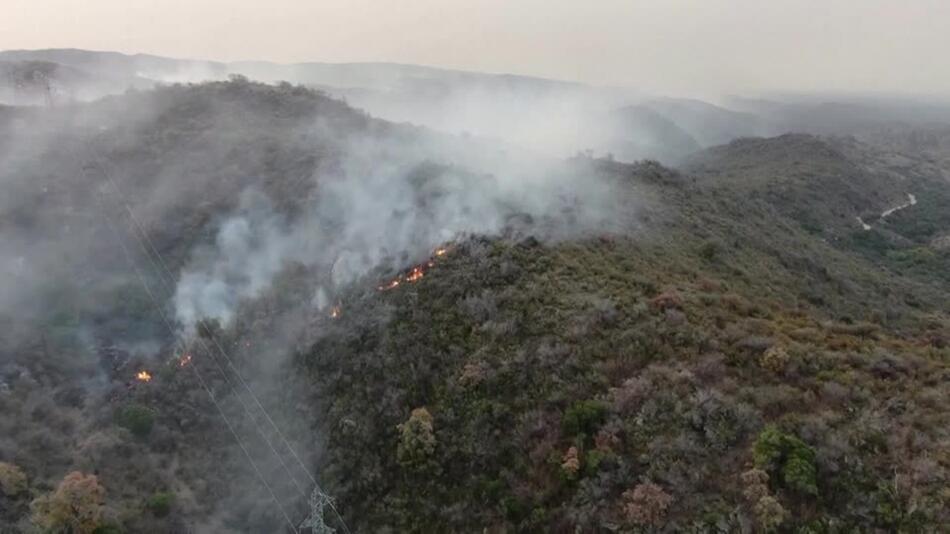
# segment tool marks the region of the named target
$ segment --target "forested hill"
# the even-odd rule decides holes
[[[876,256],[858,245],[863,236],[901,231],[897,221],[866,231],[852,221],[849,235],[841,235],[841,196],[874,184],[877,177],[845,172],[854,165],[839,148],[818,139],[792,136],[744,144],[797,155],[799,166],[773,156],[776,163],[759,170],[720,151],[720,175],[691,175],[656,166],[574,161],[629,185],[645,200],[639,233],[546,245],[531,241],[476,239],[457,244],[415,285],[374,295],[368,287],[343,297],[340,316],[324,318],[325,332],[296,359],[316,384],[314,426],[329,429],[326,478],[362,530],[467,530],[475,526],[526,531],[778,531],[929,530],[946,521],[946,408],[948,360],[947,284],[934,282],[949,256],[922,243],[886,238]],[[927,261],[911,266],[896,259],[906,254],[926,255]],[[812,218],[799,220],[795,205],[812,202]],[[783,188],[785,195],[749,192],[758,182],[764,189]],[[936,186],[926,179],[907,178],[904,187]],[[808,188],[783,185],[810,176]],[[930,215],[908,209],[907,217]],[[848,202],[873,202],[859,195]]]
[[[0,314],[0,530],[71,529],[78,532],[280,532],[309,519],[338,531],[761,532],[937,531],[947,522],[950,332],[946,212],[940,209],[950,187],[937,163],[846,140],[797,135],[739,141],[698,154],[678,171],[649,161],[630,164],[587,157],[551,162],[502,146],[381,121],[310,89],[235,81],[159,88],[61,108],[0,111],[0,227]],[[911,193],[918,202],[883,217]],[[316,480],[334,505],[313,499]]]

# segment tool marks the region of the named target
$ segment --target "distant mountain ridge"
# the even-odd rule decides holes
[[[503,143],[555,157],[567,157],[580,152],[610,154],[623,161],[654,159],[668,165],[679,165],[697,151],[747,137],[767,137],[790,133],[825,135],[853,135],[868,143],[917,154],[924,150],[930,160],[950,160],[950,144],[940,140],[943,128],[950,124],[950,105],[937,100],[832,95],[790,96],[772,100],[729,96],[722,106],[699,100],[648,95],[631,88],[597,87],[581,83],[514,74],[486,73],[407,64],[376,62],[350,63],[242,61],[228,62],[171,58],[152,55],[70,49],[0,51],[0,104],[35,105],[66,100],[89,100],[131,89],[147,89],[162,83],[195,83],[239,75],[267,83],[288,82],[318,89],[382,119],[425,126],[442,132]]]
[[[320,84],[342,88],[391,86],[405,79],[431,79],[465,82],[496,80],[501,84],[519,84],[541,88],[576,89],[588,87],[584,84],[515,74],[493,74],[417,65],[383,62],[357,62],[339,63],[317,62],[281,63],[266,61],[243,61],[229,62],[171,58],[147,54],[126,54],[108,51],[92,51],[77,49],[45,49],[41,50],[16,50],[0,51],[0,60],[13,61],[48,61],[101,74],[106,73],[132,75],[163,81],[180,77],[182,81],[204,81],[223,78],[231,74],[240,74],[264,82],[286,81],[308,85]]]

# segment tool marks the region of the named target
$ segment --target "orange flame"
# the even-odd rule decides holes
[[[184,367],[190,363],[193,357],[189,354],[185,354],[180,358],[178,363],[179,367]]]
[[[398,276],[387,283],[377,286],[378,291],[386,291],[394,289],[401,285],[402,282],[415,283],[424,277],[427,269],[435,266],[435,259],[444,256],[450,249],[446,246],[437,248],[433,253],[433,255],[428,261],[419,264],[413,267],[408,271]]]
[[[138,372],[135,376],[136,380],[143,382],[148,382],[152,380],[152,375],[148,372],[143,370],[143,371]]]
[[[378,286],[377,290],[384,291],[393,289],[399,286],[401,281],[397,278],[386,284]]]
[[[424,276],[424,272],[420,265],[412,268],[410,272],[406,276],[406,281],[411,282],[416,282]]]
[[[330,313],[330,317],[335,319],[339,317],[342,311],[342,309],[341,305],[336,305],[331,308]]]

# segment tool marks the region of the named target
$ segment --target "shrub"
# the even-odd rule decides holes
[[[760,529],[765,532],[774,530],[787,518],[787,512],[777,499],[769,493],[768,487],[769,475],[763,470],[753,468],[739,475],[743,485],[743,493],[755,520]]]
[[[614,431],[609,429],[601,429],[597,434],[594,441],[597,450],[605,455],[614,454],[614,448],[617,448],[620,444],[620,439]]]
[[[767,370],[777,374],[782,372],[788,364],[791,358],[787,349],[780,345],[775,345],[765,350],[759,360],[760,366]]]
[[[579,434],[592,435],[603,422],[607,414],[607,407],[605,403],[597,400],[586,400],[577,402],[570,406],[565,412],[562,421],[562,428],[566,435],[571,436],[575,436]]]
[[[816,478],[815,456],[814,452],[810,447],[802,450],[797,449],[790,454],[782,470],[782,477],[786,486],[795,491],[805,494],[816,496],[818,492]]]
[[[59,532],[71,532],[77,534],[91,534],[101,525],[105,491],[95,475],[86,475],[80,472],[71,472],[63,479],[54,491],[35,500],[31,505],[33,522],[45,530]]]
[[[720,252],[722,247],[718,240],[710,239],[703,242],[703,243],[699,248],[699,254],[704,260],[711,261],[715,259]]]
[[[581,466],[578,448],[572,445],[562,458],[561,469],[564,476],[569,480],[573,480],[576,478]]]
[[[737,348],[744,350],[752,354],[761,355],[774,346],[775,342],[772,338],[761,336],[749,336],[742,339],[736,344]]]
[[[788,515],[787,511],[784,508],[773,496],[768,495],[761,498],[753,505],[753,511],[757,522],[764,532],[772,531],[783,523]]]
[[[661,524],[671,503],[674,499],[658,485],[649,482],[640,484],[631,490],[627,490],[623,495],[623,514],[629,523],[646,526],[650,525],[656,526]]]
[[[171,509],[174,499],[174,494],[170,492],[158,492],[150,496],[146,502],[146,508],[153,514],[158,517],[163,517],[167,516]]]
[[[880,326],[876,324],[868,322],[859,322],[855,323],[826,323],[825,327],[832,333],[861,337],[869,337],[880,331]]]
[[[753,446],[753,455],[756,466],[774,475],[778,475],[784,487],[796,492],[807,495],[817,496],[816,454],[814,450],[796,436],[784,433],[773,425],[769,425],[760,433]]]
[[[431,458],[434,453],[436,445],[436,439],[434,433],[433,418],[426,408],[422,407],[413,410],[408,420],[404,423],[397,425],[397,429],[400,433],[400,440],[397,447],[397,458],[400,464],[406,467],[416,469],[424,469],[431,466]]]
[[[607,457],[606,453],[600,450],[594,449],[585,453],[584,464],[584,471],[587,476],[595,476],[601,465]]]
[[[650,300],[651,307],[658,311],[664,311],[668,309],[682,309],[683,305],[683,301],[681,296],[675,291],[671,290],[662,293]]]
[[[725,309],[729,310],[744,316],[751,316],[755,314],[757,310],[756,306],[740,295],[733,293],[723,294],[720,300]]]
[[[620,387],[612,388],[610,392],[612,409],[616,412],[625,415],[634,413],[639,409],[642,402],[653,393],[653,385],[649,380],[643,377],[635,377],[626,379]]]
[[[147,407],[139,404],[131,404],[123,407],[116,413],[116,421],[118,425],[127,429],[135,435],[141,438],[146,437],[151,431],[154,424],[154,412]]]
[[[14,497],[24,492],[27,488],[27,479],[25,474],[18,466],[0,461],[0,491],[8,497]]]
[[[877,524],[892,532],[926,532],[927,507],[906,496],[902,496],[896,486],[887,481],[878,483],[877,491],[873,493],[873,499],[876,504],[874,511],[874,516]]]
[[[759,499],[768,495],[768,484],[769,476],[764,470],[752,468],[744,472],[740,476],[743,488],[743,496],[751,503],[758,502]]]
[[[464,387],[473,387],[477,386],[484,381],[488,374],[488,365],[483,362],[474,363],[470,362],[465,364],[458,379],[458,383]]]

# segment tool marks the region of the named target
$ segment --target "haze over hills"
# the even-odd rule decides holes
[[[217,63],[77,50],[0,51],[4,105],[0,109],[0,505],[0,532],[852,532],[932,532],[950,523],[950,388],[950,149],[942,107],[897,101],[733,101],[729,107],[543,79],[386,64]]]
[[[0,102],[35,104],[48,101],[86,100],[163,83],[183,83],[225,79],[231,74],[271,83],[283,81],[317,88],[385,120],[418,124],[448,133],[471,135],[507,143],[560,158],[585,150],[612,155],[626,162],[648,157],[675,165],[692,152],[743,137],[776,135],[788,132],[865,136],[865,140],[881,129],[912,128],[950,122],[950,104],[932,99],[846,95],[790,96],[778,101],[731,96],[724,99],[727,108],[698,100],[646,95],[634,89],[593,87],[584,84],[505,74],[489,74],[392,63],[315,63],[280,64],[260,61],[218,62],[68,49],[0,51],[7,74],[0,83]]]

